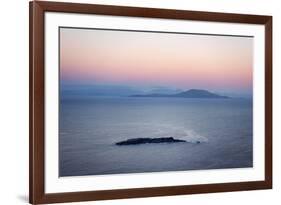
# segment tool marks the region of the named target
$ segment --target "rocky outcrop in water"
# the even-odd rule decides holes
[[[185,140],[175,139],[172,137],[163,137],[159,138],[134,138],[123,141],[121,141],[114,144],[119,145],[134,145],[150,143],[171,143],[182,142],[186,142]]]

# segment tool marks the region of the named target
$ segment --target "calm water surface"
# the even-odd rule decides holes
[[[147,172],[193,170],[252,167],[252,101],[247,99],[197,99],[175,98],[144,98],[122,97],[87,97],[73,98],[69,97],[60,100],[59,158],[60,176],[73,176]],[[124,146],[118,146],[113,143],[136,137],[172,137],[185,140],[189,143],[155,144],[148,144]]]

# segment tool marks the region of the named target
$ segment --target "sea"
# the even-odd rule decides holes
[[[139,97],[69,96],[60,99],[59,116],[59,177],[70,176],[99,175],[133,173],[179,171],[236,168],[245,168],[253,166],[253,108],[251,99],[234,98],[224,99],[208,99]],[[114,143],[133,138],[142,137],[172,137],[185,140],[187,142],[147,144],[119,146]]]

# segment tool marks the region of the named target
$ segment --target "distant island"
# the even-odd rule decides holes
[[[212,93],[206,90],[195,89],[191,89],[183,92],[181,92],[174,94],[161,94],[157,93],[147,94],[140,95],[142,94],[135,95],[131,95],[128,97],[170,97],[187,98],[215,98],[226,99],[231,97],[219,95],[214,93]]]

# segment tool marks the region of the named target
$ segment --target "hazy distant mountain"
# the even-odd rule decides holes
[[[111,85],[65,85],[61,86],[61,92],[62,96],[126,96],[136,94],[144,94],[141,90],[127,86]]]
[[[137,94],[151,94],[155,93],[162,94],[176,94],[182,92],[183,90],[175,88],[163,87],[159,86],[157,87],[153,87],[149,89],[145,90],[144,89],[144,93],[134,93]]]
[[[182,92],[182,90],[174,88],[164,87],[159,86],[151,87],[143,87],[120,85],[69,85],[61,84],[60,90],[62,96],[122,96],[126,97],[132,95],[146,95],[155,93],[164,94],[176,94],[180,92]]]
[[[133,97],[167,97],[190,98],[230,98],[225,95],[220,95],[210,92],[206,90],[195,89],[191,89],[186,91],[183,91],[178,89],[165,87],[150,87],[146,88],[138,87],[134,87],[118,85],[61,85],[60,90],[61,98],[66,97],[81,96],[79,97],[88,96],[119,96],[128,97],[126,96]]]
[[[156,93],[143,95],[139,94],[135,95],[130,95],[130,97],[170,97],[187,98],[229,98],[228,96],[224,96],[213,93],[210,92],[206,90],[194,89],[190,89],[190,90],[182,92],[181,92],[174,94],[162,94]]]

